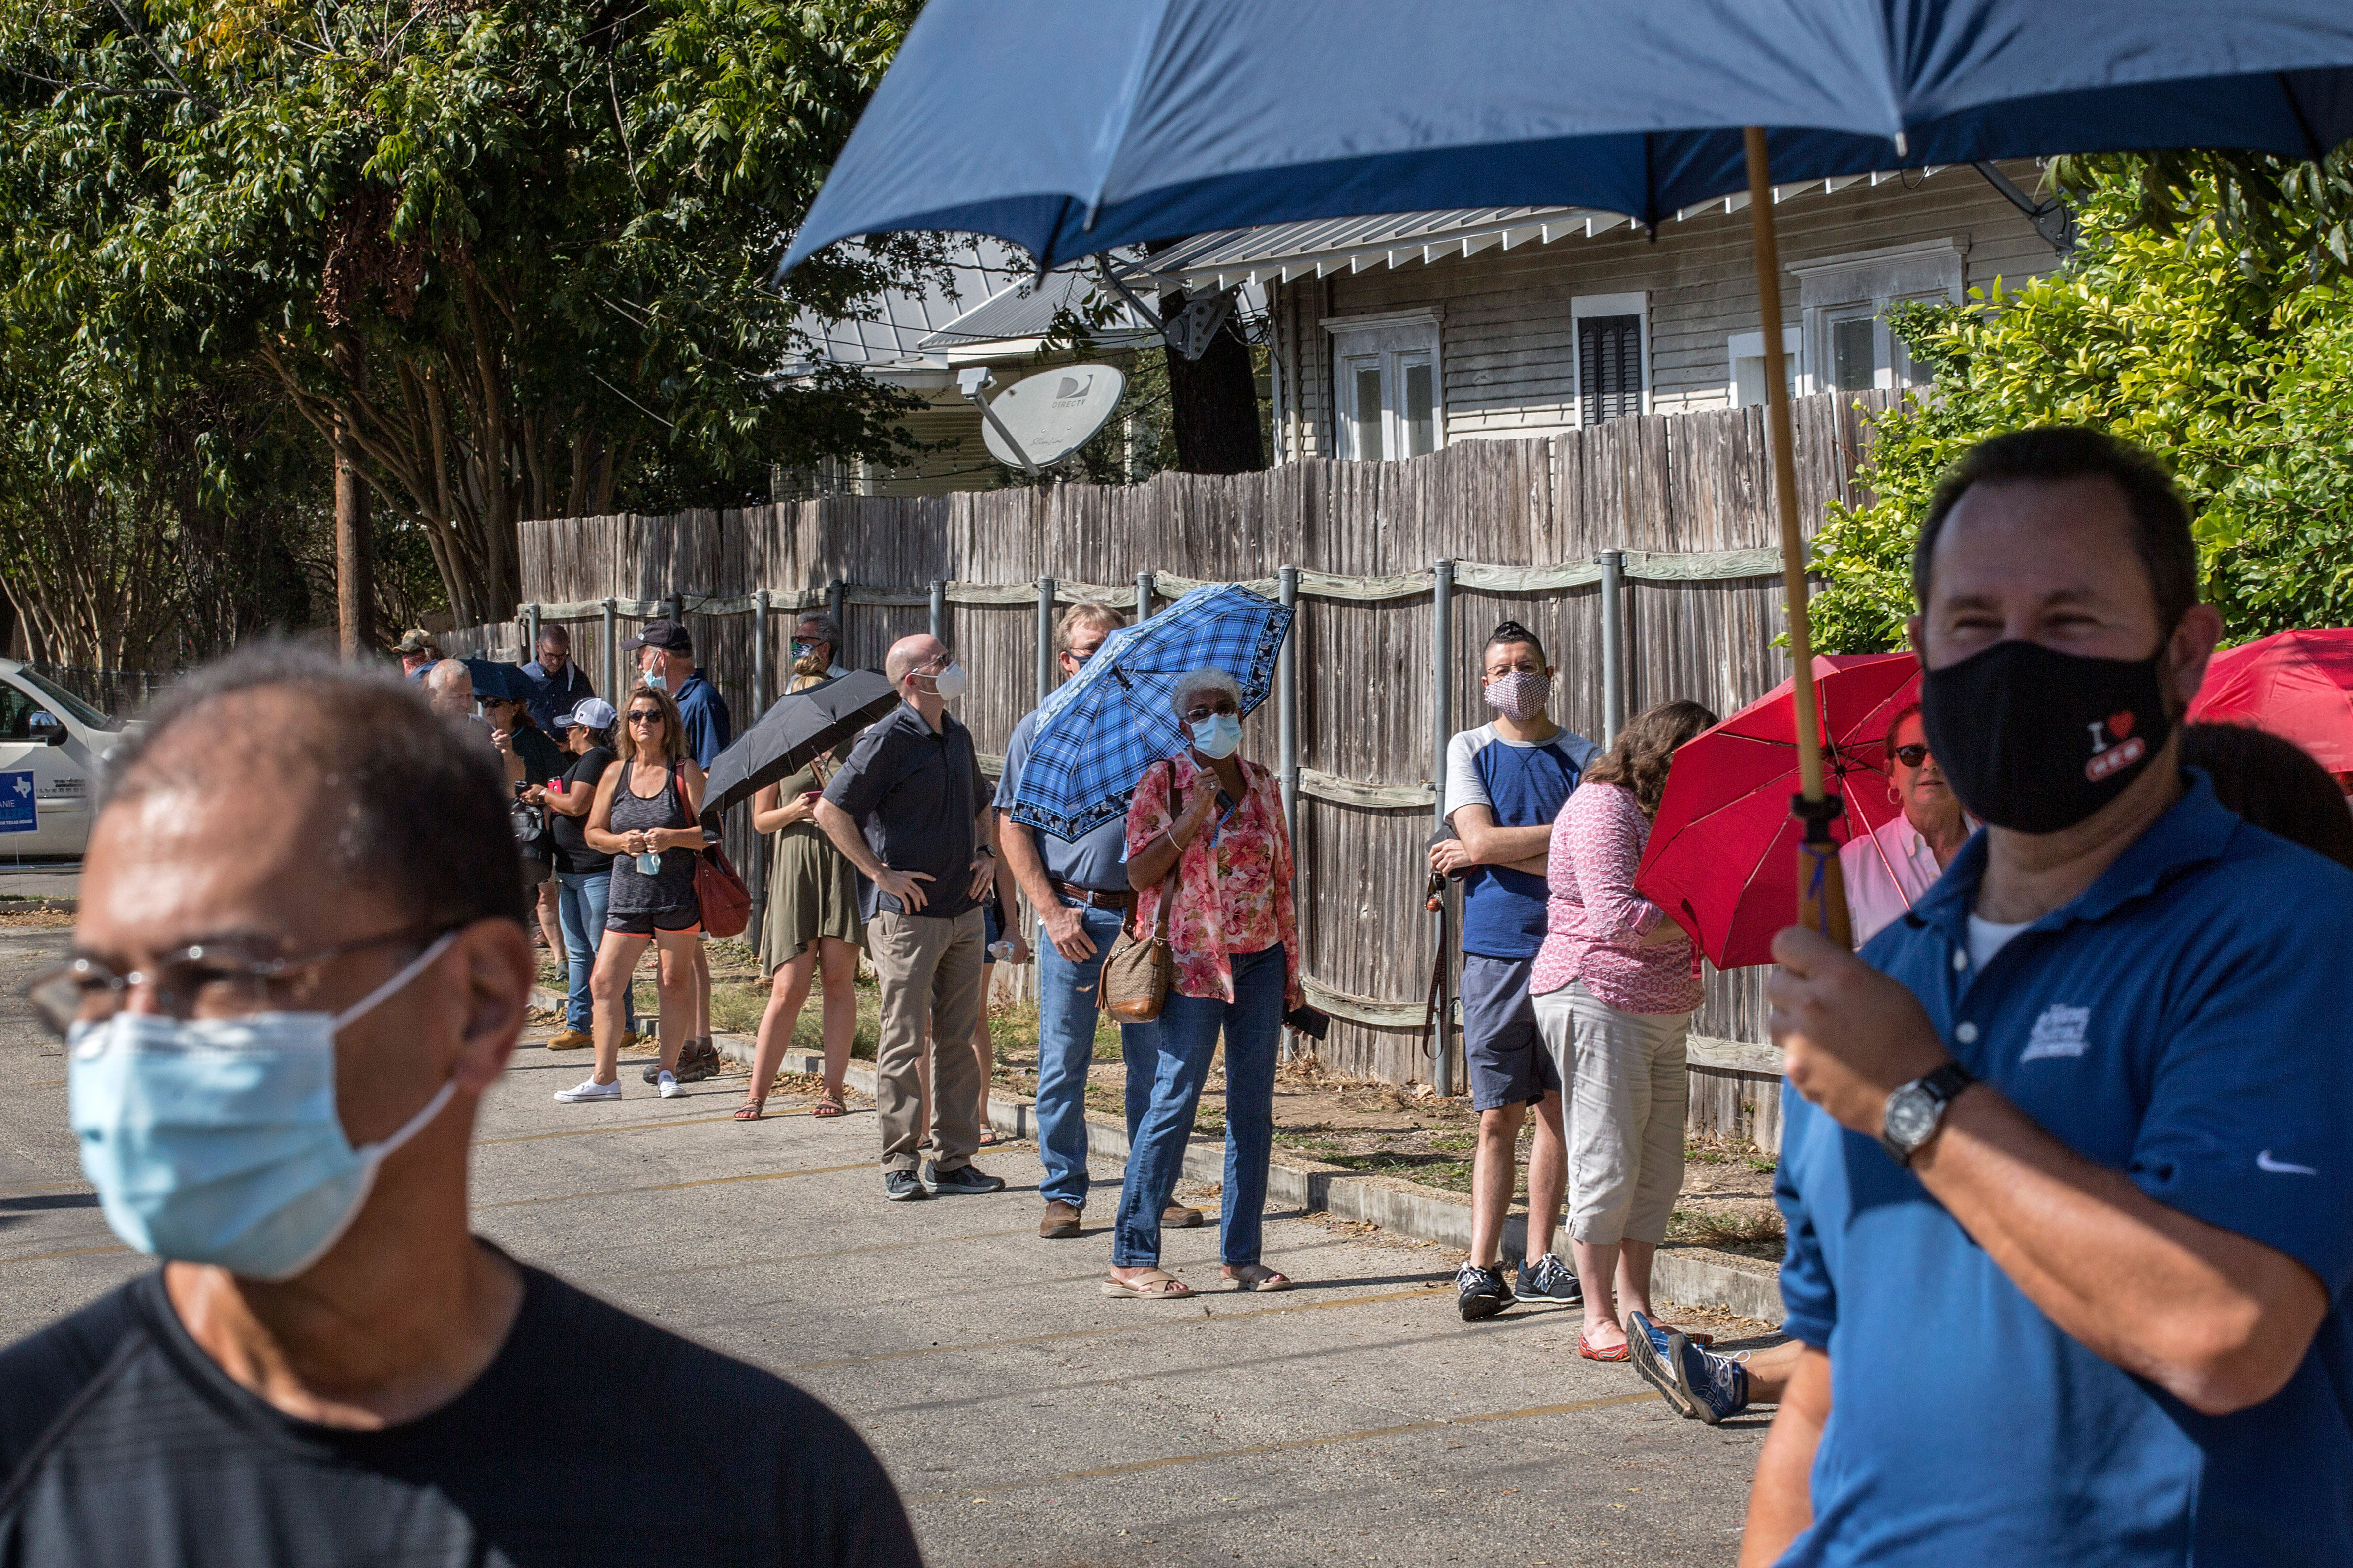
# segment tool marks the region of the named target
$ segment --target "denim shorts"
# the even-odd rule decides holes
[[[1465,1054],[1475,1110],[1485,1110],[1511,1105],[1534,1104],[1562,1087],[1557,1067],[1541,1037],[1528,992],[1534,958],[1513,960],[1465,953],[1462,960],[1460,989]]]

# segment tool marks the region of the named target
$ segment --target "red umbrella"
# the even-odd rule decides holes
[[[2289,630],[2215,655],[2187,717],[2191,721],[2248,724],[2295,742],[2332,773],[2353,773],[2353,628]]]
[[[1800,785],[1794,681],[1785,681],[1762,699],[1680,747],[1636,882],[1636,889],[1674,915],[1719,969],[1771,963],[1769,943],[1799,906],[1797,848],[1804,831],[1789,806]],[[1893,715],[1918,699],[1919,667],[1913,653],[1816,657],[1812,661],[1828,792],[1845,802],[1845,816],[1832,832],[1840,841],[1883,825],[1899,809],[1889,802],[1884,738]]]

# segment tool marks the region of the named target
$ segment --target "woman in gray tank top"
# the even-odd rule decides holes
[[[628,693],[616,733],[617,760],[604,772],[583,833],[591,848],[614,855],[606,922],[591,979],[595,1065],[589,1079],[554,1097],[566,1102],[619,1099],[617,1062],[623,1023],[623,1000],[648,942],[657,944],[660,1004],[658,1089],[666,1099],[683,1092],[673,1073],[694,1002],[693,954],[701,930],[693,879],[703,834],[698,824],[705,774],[686,752],[683,728],[675,700],[665,691],[642,687]]]

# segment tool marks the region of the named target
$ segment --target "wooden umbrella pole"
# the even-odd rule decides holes
[[[1847,910],[1831,826],[1843,805],[1827,793],[1808,612],[1807,550],[1799,511],[1772,188],[1766,131],[1751,126],[1745,132],[1756,268],[1759,291],[1767,423],[1787,598],[1801,793],[1792,803],[1793,813],[1806,825],[1799,853],[1799,921],[1843,945],[1852,945]]]

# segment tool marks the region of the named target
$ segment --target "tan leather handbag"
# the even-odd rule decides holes
[[[1151,1022],[1158,1017],[1173,983],[1175,967],[1168,934],[1171,908],[1181,869],[1182,851],[1161,884],[1153,929],[1148,936],[1138,931],[1132,913],[1103,959],[1099,977],[1098,1004],[1102,1011],[1123,1022]],[[1172,816],[1181,816],[1181,794],[1172,801]]]

